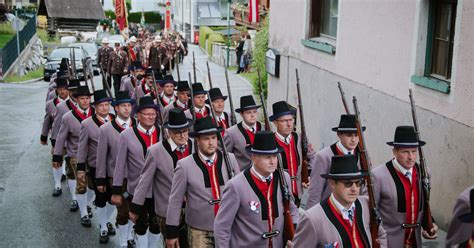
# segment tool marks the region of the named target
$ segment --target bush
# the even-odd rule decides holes
[[[222,34],[218,33],[211,33],[209,36],[208,40],[208,44],[207,51],[209,56],[212,56],[212,43],[215,42],[221,43],[225,43],[225,39],[224,39]]]
[[[162,19],[161,15],[159,13],[151,12],[144,12],[145,18],[145,22],[148,23],[160,23]],[[128,19],[129,23],[140,23],[141,18],[142,14],[141,12],[137,12],[135,13],[131,13],[128,15]]]
[[[209,36],[213,31],[212,29],[206,26],[201,26],[199,30],[199,46],[204,49],[206,48],[206,41],[209,37]]]
[[[0,35],[13,35],[13,37],[16,33],[12,26],[14,24],[11,22],[2,22],[4,23],[0,23]]]
[[[116,19],[115,11],[111,10],[108,10],[104,12],[104,13],[106,17],[106,18],[111,20]]]
[[[269,23],[268,18],[262,21],[264,24],[261,30],[256,34],[254,44],[255,42],[255,46],[253,50],[253,58],[252,67],[260,71],[262,83],[265,99],[267,98],[267,75],[265,67],[265,56],[268,49],[268,33]],[[258,81],[256,77],[252,83],[254,90],[255,94],[260,94],[260,89]]]

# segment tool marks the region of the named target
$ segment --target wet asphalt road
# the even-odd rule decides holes
[[[70,194],[66,182],[63,182],[63,195],[57,198],[51,196],[53,186],[51,164],[50,146],[42,146],[39,142],[41,127],[44,114],[45,99],[48,83],[43,81],[25,84],[6,84],[0,83],[0,114],[1,118],[0,133],[0,247],[118,247],[118,236],[112,237],[107,245],[98,244],[99,234],[99,226],[95,218],[92,219],[92,228],[85,228],[81,226],[79,212],[74,213],[69,211]],[[231,81],[234,106],[238,108],[240,96],[253,93],[250,84],[241,77],[229,72]],[[201,50],[194,46],[190,46],[190,51],[196,52],[197,74],[198,81],[204,82],[204,87],[208,90],[206,65],[207,57]],[[222,88],[223,94],[227,93],[223,68],[213,63],[209,63],[213,74],[213,86]],[[187,80],[187,74],[192,68],[189,58],[180,67],[182,80]],[[96,89],[101,89],[101,77],[97,76],[94,78]]]

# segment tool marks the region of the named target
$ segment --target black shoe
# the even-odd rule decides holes
[[[82,226],[87,227],[91,227],[91,222],[88,216],[87,215],[82,217],[81,218],[81,222]]]
[[[79,208],[77,200],[72,200],[70,203],[70,211],[72,212],[76,212]]]
[[[61,182],[62,182],[66,181],[66,175],[63,174],[61,178]]]
[[[58,196],[62,195],[62,189],[60,188],[55,188],[53,191],[52,196],[55,197],[60,197]]]
[[[93,217],[92,210],[91,212],[91,207],[89,206],[87,206],[88,217],[91,218]]]
[[[107,244],[109,240],[109,239],[107,231],[103,230],[105,231],[101,231],[100,236],[99,242],[102,244]]]
[[[110,222],[107,223],[108,235],[113,236],[116,234],[116,231],[112,223]]]
[[[135,248],[136,246],[135,241],[133,240],[128,240],[127,243],[127,248]]]

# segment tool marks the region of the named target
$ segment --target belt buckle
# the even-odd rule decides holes
[[[401,226],[404,228],[417,228],[421,225],[419,223],[409,224],[403,223]]]
[[[212,199],[207,202],[211,205],[213,205],[218,204],[222,201],[219,199]]]
[[[266,232],[262,234],[262,238],[265,239],[267,239],[278,236],[280,233],[280,231],[278,230],[274,230],[270,232]]]
[[[297,176],[293,176],[289,178],[292,180],[297,180],[300,178]]]

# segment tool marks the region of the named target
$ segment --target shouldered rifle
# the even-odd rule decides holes
[[[163,140],[166,138],[166,134],[165,129],[163,125],[164,123],[163,119],[162,112],[164,109],[164,108],[160,100],[159,92],[158,89],[155,77],[155,75],[154,70],[152,74],[153,76],[153,85],[155,92],[157,103],[158,107],[159,105],[159,110],[157,114],[159,123],[161,126],[162,138]]]
[[[222,149],[223,155],[227,170],[229,179],[233,178],[235,174],[234,167],[229,157],[221,132],[218,132],[217,135],[218,139]],[[217,122],[216,115],[215,117],[214,109],[211,102],[211,104],[209,104],[210,108],[211,115],[214,120],[215,124],[218,125]],[[207,93],[208,99],[211,99],[209,91]]]
[[[363,135],[361,122],[360,119],[360,113],[359,111],[356,97],[353,97],[353,102],[355,113],[357,133],[359,138],[359,150],[360,163],[362,171],[369,173],[365,178],[368,191],[370,212],[370,230],[372,241],[372,247],[379,248],[380,244],[377,242],[379,226],[381,222],[381,218],[379,214],[377,204],[375,200],[374,187],[371,178],[371,171],[372,165],[367,152],[365,144],[365,140]]]
[[[93,80],[93,76],[90,75],[90,69],[89,64],[86,58],[83,58],[82,60],[83,66],[84,80],[87,86],[88,84],[88,80],[90,80],[93,93],[94,91],[95,93],[95,86]]]
[[[196,121],[196,115],[194,107],[194,95],[192,87],[191,74],[192,73],[188,72],[189,84],[190,90],[191,102],[189,108],[190,111],[192,115],[193,119],[193,121]]]
[[[107,91],[107,93],[108,93],[111,98],[112,96],[112,92],[110,88],[110,86],[107,81],[106,73],[103,68],[102,64],[99,63],[101,71],[103,86]]]
[[[340,92],[343,105],[343,106],[345,110],[346,114],[350,114],[350,110],[346,100],[344,90],[343,92],[342,86],[340,82],[338,82],[338,87]]]
[[[424,230],[428,232],[429,235],[434,235],[431,231],[433,227],[433,220],[432,216],[429,202],[430,198],[430,190],[431,188],[430,177],[427,170],[425,159],[423,151],[422,146],[418,146],[419,160],[420,160],[419,169],[420,170],[423,189],[423,217],[422,226]],[[410,102],[411,104],[411,109],[414,126],[415,132],[418,140],[420,140],[420,134],[418,125],[415,104],[415,102],[411,88],[409,91]]]
[[[194,83],[197,82],[196,68],[195,59],[195,54],[193,50],[193,61],[192,65],[193,67],[193,71],[194,81],[193,81]]]
[[[288,185],[286,181],[281,154],[277,154],[278,161],[277,170],[280,180],[280,187],[283,195],[283,199],[284,213],[283,212],[284,220],[284,224],[283,237],[284,245],[289,239],[289,241],[293,240],[295,232],[294,225],[290,210],[290,203],[293,199],[292,193],[290,191]],[[266,113],[266,109],[263,109],[264,112],[265,122],[269,122],[268,119],[268,114]],[[268,129],[267,131],[273,131]]]
[[[303,183],[308,183],[309,181],[308,163],[308,155],[307,157],[308,149],[308,141],[306,133],[305,123],[304,118],[304,114],[302,101],[300,85],[300,80],[298,72],[298,69],[295,69],[296,77],[296,81],[298,100],[298,106],[300,115],[301,135],[302,153],[301,178]]]
[[[178,81],[181,81],[180,74],[179,65],[179,61],[174,64],[176,64],[177,74]]]
[[[208,77],[210,88],[213,88],[211,76],[209,65],[209,63],[210,62],[206,61],[207,70],[208,74]]]
[[[225,67],[225,76],[227,89],[229,101],[230,107],[230,121],[232,126],[236,124],[237,122],[235,113],[233,103],[232,96],[231,92],[229,79],[228,74],[227,67]]]
[[[259,93],[260,98],[262,106],[264,116],[265,130],[269,131],[271,130],[270,123],[268,117],[265,101],[263,90],[263,85],[260,74],[260,70],[258,68],[257,70],[258,80],[260,92]]]

